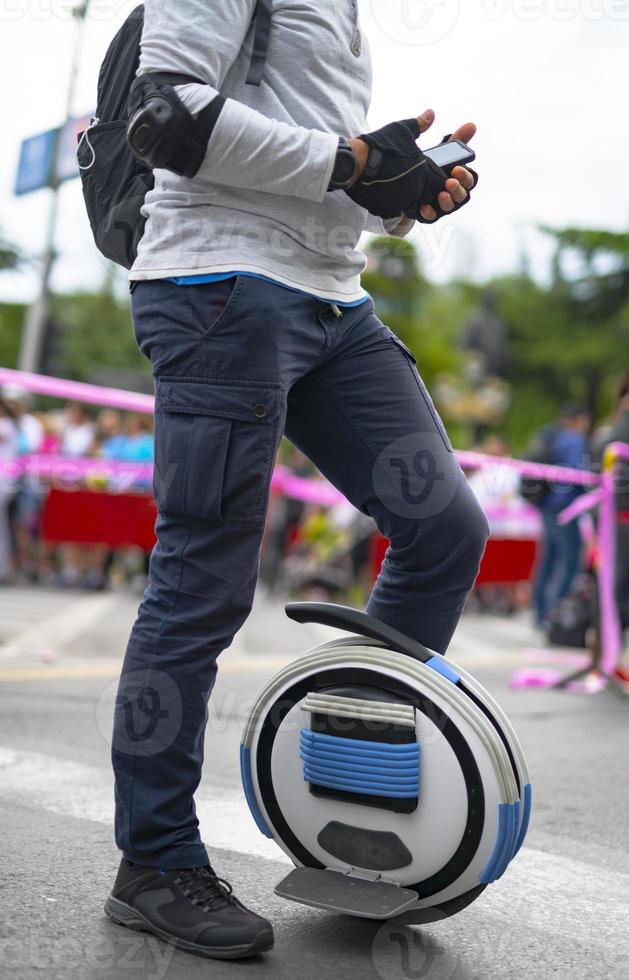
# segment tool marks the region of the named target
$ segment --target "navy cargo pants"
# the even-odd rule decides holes
[[[358,509],[372,516],[390,545],[367,611],[442,653],[446,650],[479,566],[488,531],[486,520],[467,485],[410,352],[376,316],[371,301],[344,310],[271,283],[243,276],[222,282],[181,287],[166,281],[139,282],[132,291],[134,328],[141,351],[152,361],[156,388],[156,455],[154,489],[158,509],[157,544],[151,557],[149,580],[128,645],[116,704],[113,749],[116,790],[116,840],[125,857],[136,863],[171,868],[207,865],[209,859],[199,835],[193,797],[201,776],[207,704],[217,672],[216,661],[249,614],[255,589],[269,486],[276,451],[283,432]]]

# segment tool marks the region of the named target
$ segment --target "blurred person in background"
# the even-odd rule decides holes
[[[152,462],[154,457],[154,444],[152,418],[148,415],[137,413],[131,413],[126,418],[119,433],[104,441],[102,448],[102,456],[106,459],[128,462]]]
[[[510,449],[506,438],[499,434],[491,434],[478,446],[478,452],[494,458],[468,474],[468,483],[489,520],[492,536],[498,539],[522,538],[529,533],[531,516],[523,513],[524,504],[519,495],[520,478],[517,470],[512,466],[501,464],[500,460],[510,456]],[[468,607],[483,612],[511,614],[522,604],[522,583],[510,582],[493,582],[475,585]]]
[[[496,458],[496,464],[488,463],[468,474],[468,482],[480,504],[486,512],[493,507],[508,507],[519,503],[519,476],[517,470],[510,466],[501,465],[499,459],[509,456],[509,447],[505,438],[497,434],[492,434],[478,447],[479,452]]]
[[[120,414],[117,410],[109,408],[104,408],[98,413],[95,424],[94,435],[90,449],[90,455],[98,456],[105,455],[105,447],[121,433],[122,427],[122,422]]]
[[[88,455],[94,439],[95,428],[84,406],[76,402],[69,402],[65,408],[61,431],[61,451],[65,456],[80,457]]]
[[[39,445],[38,452],[44,454],[54,454],[58,453],[61,447],[61,442],[57,420],[53,414],[45,412],[39,412],[36,417],[42,428],[42,438]]]
[[[15,494],[14,481],[10,474],[0,470],[0,585],[10,583],[12,572],[12,540],[9,516],[9,507]],[[7,401],[0,397],[0,464],[9,463],[17,458],[19,437],[18,428],[14,415]]]
[[[37,576],[37,552],[38,546],[35,537],[42,505],[42,493],[39,481],[28,476],[13,495],[9,507],[9,520],[13,535],[17,573],[33,581]],[[40,419],[30,410],[31,400],[30,393],[16,386],[8,386],[4,392],[7,404],[14,417],[18,434],[17,453],[23,455],[39,453],[45,436],[44,427]]]
[[[541,555],[536,574],[533,593],[536,625],[540,628],[546,629],[550,614],[560,600],[568,595],[580,569],[582,548],[582,541],[578,520],[564,525],[559,524],[557,516],[583,492],[583,487],[576,485],[553,483],[547,489],[539,503],[543,524]],[[564,406],[557,424],[546,429],[544,434],[548,447],[547,462],[552,465],[577,469],[589,469],[590,460],[588,434],[591,422],[590,417],[585,408],[575,403],[569,403]]]
[[[18,430],[18,451],[20,455],[38,452],[44,435],[43,427],[39,419],[29,411],[31,397],[25,390],[15,386],[8,386],[3,393],[7,404],[16,422]]]

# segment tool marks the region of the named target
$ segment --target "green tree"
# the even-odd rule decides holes
[[[52,317],[58,328],[60,350],[55,354],[59,369],[68,378],[89,381],[104,372],[118,372],[123,376],[150,375],[150,368],[145,358],[139,353],[134,338],[128,301],[119,299],[110,288],[106,288],[98,293],[79,292],[54,297],[51,307]]]
[[[8,303],[0,305],[0,365],[11,367],[16,366],[22,324],[25,308],[22,304]],[[0,229],[0,272],[15,270],[24,260],[20,250],[8,241]]]
[[[459,359],[456,344],[461,322],[469,313],[473,303],[471,291],[461,284],[455,283],[446,287],[436,287],[422,273],[416,249],[411,243],[403,239],[380,237],[372,240],[367,247],[368,267],[363,276],[363,283],[367,291],[373,296],[379,316],[409,347],[416,356],[425,380],[429,383],[438,372],[455,369]]]
[[[23,256],[17,247],[8,242],[0,229],[0,271],[12,270],[18,267],[23,260]]]
[[[525,275],[506,277],[492,284],[500,296],[500,312],[509,326],[513,377],[514,400],[510,421],[511,432],[520,443],[526,428],[532,429],[557,414],[560,403],[572,398],[584,401],[595,420],[607,408],[611,381],[618,371],[629,366],[629,235],[572,228],[556,231],[544,229],[554,237],[557,245],[550,286],[543,287]]]

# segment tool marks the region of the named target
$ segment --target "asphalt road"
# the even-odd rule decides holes
[[[266,678],[299,652],[328,635],[323,627],[297,626],[284,618],[280,605],[260,596],[253,614],[223,660],[208,726],[205,776],[197,798],[202,830],[218,872],[234,882],[239,897],[274,920],[276,948],[263,958],[235,964],[201,960],[175,951],[155,938],[117,928],[101,911],[118,863],[111,830],[112,811],[108,737],[116,676],[137,598],[119,593],[92,596],[13,589],[0,591],[0,977],[15,980],[102,980],[248,977],[323,980],[341,975],[348,980],[469,980],[538,978],[627,980],[629,972],[629,702],[608,691],[596,695],[510,690],[507,684],[514,667],[534,660],[536,639],[524,621],[465,617],[450,653],[496,694],[518,727],[532,772],[535,797],[534,817],[527,843],[505,876],[463,913],[438,925],[400,929],[332,915],[282,901],[273,895],[273,886],[287,871],[286,857],[258,833],[246,809],[238,778],[238,744],[247,707]]]

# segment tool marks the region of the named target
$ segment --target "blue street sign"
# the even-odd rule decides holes
[[[76,155],[79,134],[89,126],[91,117],[87,115],[82,117],[68,119],[62,127],[45,132],[24,140],[21,147],[15,190],[15,195],[23,195],[44,187],[51,187],[79,176],[79,171]]]
[[[24,140],[21,146],[15,190],[16,195],[26,194],[44,187],[50,186],[53,174],[53,168],[58,130],[53,129]]]

